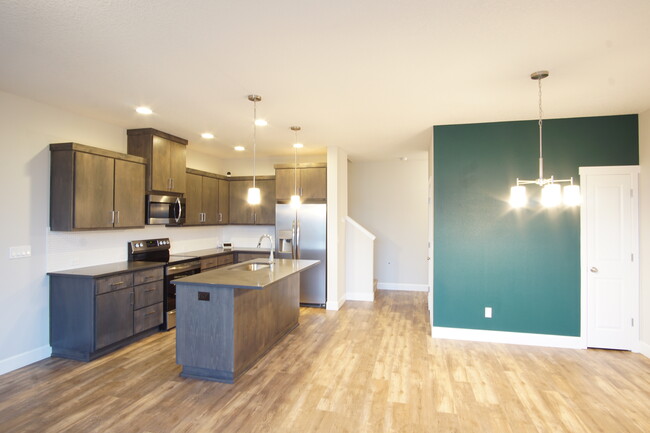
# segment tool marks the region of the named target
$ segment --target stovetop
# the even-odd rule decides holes
[[[158,262],[170,264],[176,264],[199,259],[197,256],[177,254],[179,255],[170,255],[171,244],[169,238],[158,238],[160,239],[138,240],[128,242],[128,261],[137,261]]]

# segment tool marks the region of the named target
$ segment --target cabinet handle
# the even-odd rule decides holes
[[[143,276],[143,281],[147,281],[153,278],[152,276],[145,276],[144,278]]]
[[[120,281],[120,282],[111,283],[110,286],[113,287],[118,286],[124,284],[124,281]]]
[[[168,190],[169,190],[173,189],[171,187],[171,178],[168,178]]]
[[[253,216],[254,224],[256,224],[256,213],[254,213]]]
[[[115,211],[111,211],[111,224],[114,224],[115,222]]]
[[[116,212],[117,215],[116,222],[119,226],[120,222],[120,211],[119,210],[117,211]]]
[[[222,222],[223,220],[223,216],[221,212],[219,212],[219,222]]]
[[[171,190],[174,190],[174,180],[175,179],[171,178]]]
[[[156,314],[156,312],[147,312],[149,313],[145,313],[144,316],[144,317]]]
[[[134,303],[134,293],[132,290],[130,293],[130,303],[133,307]]]
[[[147,289],[146,288],[145,293],[152,292],[156,290],[156,288],[149,288],[151,289]]]

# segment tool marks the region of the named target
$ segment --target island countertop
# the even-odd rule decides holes
[[[253,264],[268,265],[268,259],[255,259],[244,262],[204,272],[175,280],[175,283],[191,285],[208,285],[216,287],[254,289],[262,289],[295,273],[303,271],[318,264],[319,260],[307,260],[275,259],[272,265],[266,266],[256,270],[247,270],[248,265]]]

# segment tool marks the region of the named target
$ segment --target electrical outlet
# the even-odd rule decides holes
[[[23,246],[18,246],[10,247],[9,256],[10,259],[26,258],[31,257],[31,245],[21,245]]]
[[[492,307],[485,307],[485,318],[492,318]]]

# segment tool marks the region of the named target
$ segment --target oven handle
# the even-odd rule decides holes
[[[182,216],[182,208],[180,198],[177,197],[176,200],[176,206],[174,210],[174,212],[175,222],[178,223]],[[178,209],[178,214],[176,214],[176,209]]]
[[[197,269],[200,269],[200,262],[196,261],[194,262],[193,262],[171,266],[167,267],[167,272],[166,272],[168,276],[174,275],[185,271]]]

